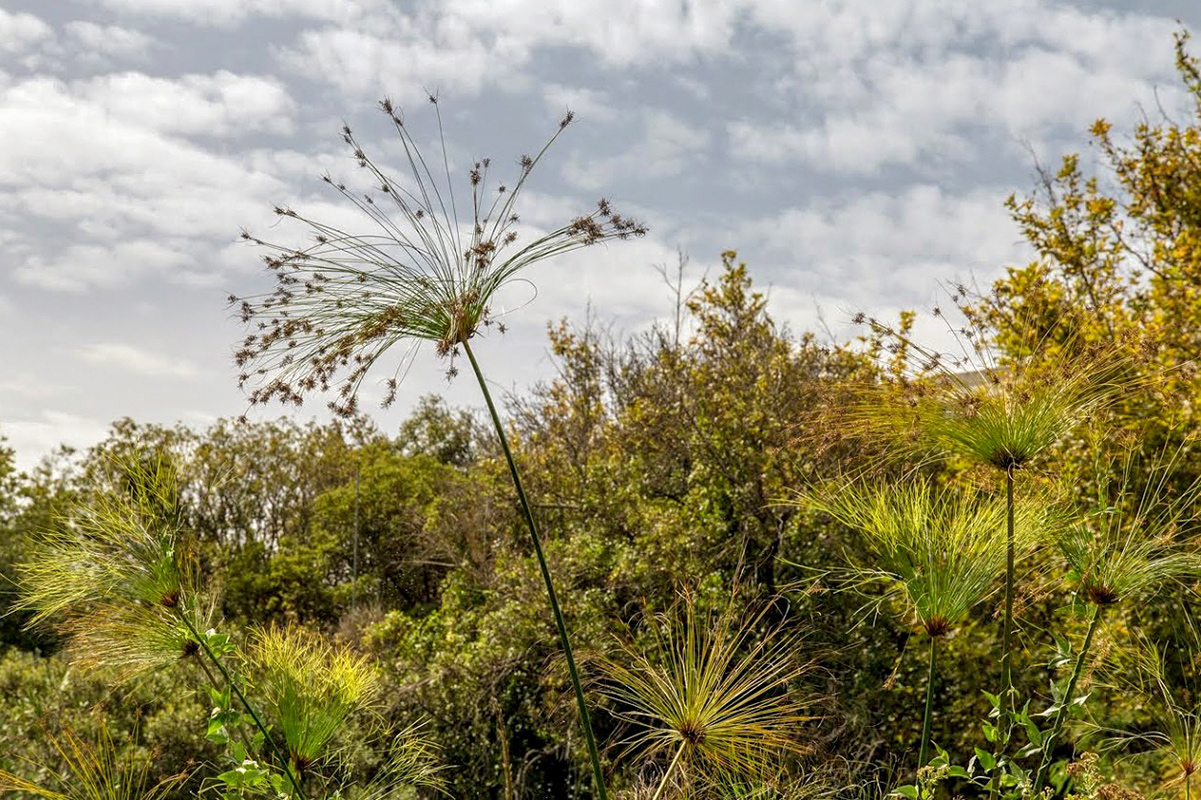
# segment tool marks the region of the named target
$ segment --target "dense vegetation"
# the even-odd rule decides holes
[[[619,797],[969,796],[1190,797],[1201,760],[1196,686],[1201,640],[1190,613],[1201,571],[1196,504],[1201,468],[1193,447],[1201,317],[1201,74],[1180,37],[1177,66],[1195,108],[1189,123],[1142,123],[1124,145],[1103,121],[1092,130],[1106,174],[1085,177],[1074,155],[1010,210],[1039,256],[979,297],[960,289],[937,314],[963,313],[959,356],[936,354],[911,338],[911,314],[893,324],[867,319],[860,341],[834,346],[777,325],[734,252],[723,254],[722,271],[682,295],[674,321],[623,341],[564,320],[548,330],[558,376],[508,404],[501,425],[426,397],[397,432],[381,431],[354,406],[354,387],[401,332],[478,367],[467,341],[487,323],[487,276],[510,262],[491,261],[508,234],[479,203],[463,273],[446,276],[436,320],[420,287],[331,334],[278,323],[239,356],[249,383],[277,345],[299,338],[316,373],[267,374],[254,398],[291,400],[331,382],[342,386],[335,423],[223,421],[203,430],[119,421],[94,449],[57,453],[27,475],[0,449],[0,788],[52,797],[328,796]],[[341,285],[328,268],[309,295],[287,293],[314,258],[283,249],[267,260],[283,288],[242,308],[248,321],[315,302]],[[547,254],[642,230],[604,205],[536,242]],[[344,135],[383,194],[400,193],[359,149],[348,129]],[[544,557],[566,621],[561,639],[539,561]],[[587,736],[598,742],[598,781]],[[514,196],[541,154],[524,165]]]

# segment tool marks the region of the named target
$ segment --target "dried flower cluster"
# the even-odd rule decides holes
[[[308,225],[315,243],[299,248],[270,243],[243,231],[242,238],[270,251],[263,259],[277,280],[274,292],[244,299],[229,297],[251,331],[235,354],[240,386],[249,390],[252,404],[274,400],[299,405],[307,393],[337,389],[330,408],[342,416],[356,412],[358,390],[368,371],[389,348],[402,341],[433,341],[440,356],[447,356],[489,322],[489,306],[497,291],[522,269],[538,261],[596,243],[645,235],[645,226],[616,212],[605,198],[593,210],[520,246],[515,203],[529,175],[574,115],[568,113],[536,156],[522,155],[516,182],[489,188],[489,159],[473,163],[468,171],[470,210],[461,223],[439,114],[438,121],[443,163],[432,168],[418,149],[398,109],[387,98],[379,104],[398,134],[408,165],[405,181],[390,177],[367,156],[348,126],[341,132],[359,167],[371,175],[372,191],[359,195],[327,175],[322,179],[363,212],[374,226],[368,233],[350,233],[289,208],[275,207],[276,214]],[[386,407],[394,400],[398,377],[408,359],[401,359],[387,385]]]

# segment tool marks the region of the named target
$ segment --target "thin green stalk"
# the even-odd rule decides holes
[[[221,684],[203,659],[197,658],[195,662],[200,668],[211,686],[215,689],[219,689]],[[246,731],[242,725],[238,725],[236,729],[239,737],[242,741],[248,753],[254,749],[251,746],[249,737],[247,736]]]
[[[581,717],[599,799],[608,800],[597,747],[582,687],[570,644],[564,619],[559,606],[551,575],[542,549],[540,536],[513,457],[502,423],[479,365],[466,339],[459,340],[470,362],[483,395],[504,453],[516,491],[530,534],[560,638]]]
[[[919,750],[918,768],[925,766],[927,762],[928,748],[930,741],[932,721],[932,712],[936,671],[937,636],[931,636],[928,663],[927,687],[923,720],[922,735]]]
[[[1006,470],[1007,542],[1007,551],[1005,593],[1005,608],[1003,624],[1003,649],[1001,662],[1003,698],[1002,709],[1004,714],[1006,702],[1010,713],[1014,707],[1011,657],[1015,574],[1015,531],[1014,508],[1014,485],[1013,468]],[[1008,746],[1008,732],[1004,740],[1004,746]]]
[[[1096,630],[1102,618],[1103,606],[1094,604],[1094,611],[1083,644],[1076,660],[1070,680],[1055,719],[1053,727],[1044,744],[1043,754],[1033,787],[1036,794],[1040,791],[1045,781],[1055,745],[1064,725],[1073,700],[1076,686],[1081,673]]]
[[[181,610],[176,609],[176,615],[185,625],[211,662],[216,667],[235,695],[252,719],[279,762],[295,792],[298,799],[304,797],[299,783],[288,765],[288,761],[279,750],[268,730],[259,717],[253,706],[244,695],[220,659],[212,652],[205,639],[196,629],[192,623]]]
[[[673,771],[683,754],[689,743],[684,741],[668,766],[651,800],[659,800]]]
[[[999,769],[1003,756],[1007,752],[1012,733],[1013,713],[1015,706],[1011,659],[1014,596],[1015,592],[1015,577],[1016,545],[1014,501],[1014,485],[1013,467],[1006,468],[1006,571],[1001,663],[1002,688],[1000,698],[998,725],[999,737],[993,754],[997,765],[989,785],[990,798],[999,794],[1000,773]]]

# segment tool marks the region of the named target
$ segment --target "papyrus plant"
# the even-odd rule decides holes
[[[219,629],[215,602],[204,594],[190,537],[179,521],[177,482],[168,459],[143,456],[117,465],[118,485],[97,488],[50,531],[21,570],[19,607],[31,611],[33,623],[52,622],[68,637],[74,662],[124,681],[153,669],[192,666],[201,677],[216,708],[208,724],[208,739],[228,746],[236,767],[218,777],[230,791],[267,790],[293,798],[308,797],[310,769],[328,755],[330,741],[352,713],[367,710],[374,702],[375,675],[365,662],[331,646],[313,634],[283,628],[257,632],[246,651]],[[400,783],[441,786],[432,746],[416,741],[411,729],[395,738],[382,780],[391,787]],[[59,749],[85,789],[94,775],[98,786],[112,770],[109,742],[86,747],[68,733]]]
[[[187,774],[174,775],[151,785],[149,778],[150,758],[140,756],[131,748],[122,752],[113,740],[106,724],[99,725],[99,737],[89,742],[70,730],[49,737],[50,744],[65,766],[66,776],[59,776],[42,764],[40,771],[52,775],[51,780],[39,782],[27,779],[0,769],[0,795],[17,792],[49,800],[162,800],[188,778]]]
[[[1076,586],[1077,601],[1089,609],[1089,624],[1064,693],[1052,708],[1054,723],[1046,742],[1033,788],[1040,791],[1047,778],[1055,747],[1076,698],[1076,688],[1091,655],[1092,644],[1105,616],[1137,597],[1179,587],[1201,576],[1201,554],[1193,540],[1197,531],[1198,502],[1201,498],[1201,481],[1195,481],[1182,489],[1173,489],[1174,470],[1183,447],[1168,456],[1152,456],[1142,488],[1134,491],[1132,478],[1141,459],[1130,453],[1120,460],[1107,461],[1099,459],[1095,469],[1099,479],[1091,507],[1072,525],[1061,529],[1058,541]],[[1145,659],[1140,667],[1154,674],[1153,663]],[[1151,651],[1144,647],[1146,659],[1151,657]]]
[[[34,555],[19,570],[20,595],[16,607],[33,612],[29,624],[54,623],[67,634],[75,659],[86,666],[103,669],[125,681],[145,671],[169,665],[198,653],[197,632],[210,629],[214,603],[200,590],[197,564],[190,537],[176,522],[175,472],[167,459],[143,458],[119,465],[120,486],[98,488],[42,535]]]
[[[227,685],[261,733],[263,749],[275,749],[266,725],[227,668],[224,657],[228,638],[211,627],[213,603],[201,594],[193,544],[177,520],[177,479],[169,460],[159,457],[144,457],[117,464],[118,486],[98,488],[53,528],[45,532],[34,557],[21,567],[19,581],[22,594],[16,606],[32,612],[30,624],[53,622],[67,635],[77,662],[127,681],[144,671],[184,661],[194,662],[209,676],[215,690]],[[293,792],[300,796],[300,785],[282,757],[275,752]]]
[[[593,210],[570,219],[549,232],[532,234],[522,240],[516,202],[534,168],[573,118],[568,112],[546,144],[533,156],[521,156],[515,180],[493,185],[489,159],[467,165],[463,191],[457,194],[439,118],[440,158],[427,162],[399,109],[386,99],[380,105],[398,137],[404,168],[399,176],[383,169],[365,153],[348,126],[342,136],[371,186],[363,195],[327,175],[323,179],[364,215],[364,230],[347,231],[290,208],[277,207],[277,215],[298,222],[312,239],[302,246],[274,244],[245,232],[243,238],[267,251],[263,259],[276,280],[274,292],[232,301],[251,330],[236,353],[240,382],[255,404],[275,400],[298,405],[310,393],[335,391],[330,406],[338,414],[354,414],[361,384],[375,364],[398,345],[385,380],[385,406],[392,401],[412,347],[428,341],[442,358],[465,354],[482,393],[506,459],[540,569],[574,689],[598,794],[604,800],[606,791],[598,753],[565,622],[542,548],[541,539],[501,420],[470,342],[489,322],[496,294],[531,264],[591,245],[645,234],[645,226],[616,212],[607,200],[601,199]]]
[[[996,591],[998,580],[1005,574],[1007,542],[1004,534],[1008,520],[1016,521],[1021,538],[1015,545],[1022,550],[1034,534],[1052,524],[1055,517],[1051,504],[1033,497],[1013,507],[1005,496],[919,476],[902,482],[853,480],[817,488],[803,495],[800,502],[859,532],[867,558],[851,566],[859,584],[881,583],[907,610],[910,623],[929,637],[926,689],[918,767],[925,766],[929,752],[938,644]]]
[[[378,684],[378,677],[362,657],[331,645],[321,637],[297,627],[259,629],[254,633],[247,651],[250,671],[283,740],[293,769],[300,773],[306,772],[324,755],[329,742],[354,711],[369,707],[373,703]]]
[[[1006,505],[1004,595],[1000,664],[1003,708],[1011,718],[1015,705],[1012,671],[1015,584],[1020,532],[1015,517],[1017,476],[1040,463],[1056,445],[1086,422],[1097,422],[1100,414],[1134,382],[1130,361],[1119,347],[1070,340],[1044,352],[1036,341],[1029,356],[1009,358],[993,356],[985,332],[967,327],[962,332],[963,353],[949,356],[915,343],[905,329],[898,330],[870,319],[873,334],[896,354],[894,379],[867,388],[848,416],[862,433],[889,439],[900,453],[926,457],[952,458],[993,471],[1004,479]],[[1010,738],[1010,725],[1004,726],[995,755],[1003,755]],[[952,299],[962,301],[964,289]]]
[[[803,639],[778,627],[766,624],[762,614],[741,618],[735,612],[705,613],[687,598],[670,612],[648,616],[644,626],[651,645],[642,648],[631,638],[618,638],[616,652],[597,659],[599,691],[615,703],[617,716],[629,725],[625,752],[648,761],[659,760],[667,762],[651,800],[662,798],[669,786],[709,787],[704,791],[718,791],[717,787],[768,778],[785,757],[806,752],[800,733],[814,700],[798,683],[813,665],[803,657]]]
[[[1099,666],[1101,682],[1125,696],[1137,698],[1143,711],[1150,714],[1150,729],[1137,732],[1119,731],[1106,744],[1131,747],[1138,753],[1133,758],[1153,760],[1159,773],[1167,777],[1166,787],[1178,787],[1186,800],[1191,800],[1193,787],[1201,767],[1201,677],[1201,631],[1186,610],[1172,640],[1156,641],[1140,629],[1133,630],[1129,641],[1111,651]]]

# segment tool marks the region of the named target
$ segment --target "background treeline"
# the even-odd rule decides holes
[[[58,453],[30,474],[15,475],[6,452],[3,515],[4,602],[14,599],[17,568],[46,528],[90,492],[113,484],[112,466],[131,453],[169,453],[180,477],[180,513],[197,538],[207,580],[221,587],[223,617],[245,627],[286,621],[322,629],[370,652],[387,675],[389,711],[399,719],[423,718],[442,748],[456,796],[485,796],[508,785],[523,796],[547,796],[588,776],[576,773],[578,741],[540,584],[497,446],[474,416],[427,397],[394,436],[385,435],[365,418],[331,424],[221,421],[203,431],[118,421],[107,439],[85,453]],[[780,503],[811,474],[834,468],[845,453],[827,447],[821,455],[798,442],[845,382],[870,374],[870,357],[779,330],[731,253],[724,272],[687,302],[691,333],[664,329],[628,342],[611,342],[600,331],[559,324],[549,334],[560,377],[510,403],[511,424],[572,629],[582,651],[607,649],[611,631],[645,614],[673,606],[685,590],[723,604],[733,591],[746,604],[780,597],[778,615],[805,629],[807,646],[826,653],[820,689],[848,718],[823,732],[831,749],[865,761],[902,744],[905,731],[880,729],[870,710],[906,639],[904,630],[853,625],[859,600],[793,590],[809,566],[840,563],[849,540]],[[114,691],[66,668],[53,633],[24,629],[22,613],[3,617],[5,707],[0,724],[0,766],[16,771],[24,756],[37,755],[40,726],[86,727],[92,704],[102,703],[111,721],[152,751],[165,774],[207,754],[194,743],[208,705],[157,683]],[[602,737],[614,743],[613,722],[601,715]]]
[[[803,656],[820,664],[800,690],[820,698],[808,731],[808,766],[836,786],[887,785],[914,761],[925,667],[917,653],[905,656],[912,629],[895,615],[860,613],[869,599],[823,577],[858,556],[855,534],[786,502],[806,484],[864,468],[880,456],[878,442],[836,433],[841,408],[858,386],[879,379],[903,354],[876,346],[830,347],[776,326],[744,268],[728,253],[724,271],[690,295],[681,324],[622,342],[563,323],[549,331],[559,377],[510,403],[510,420],[578,650],[601,652],[646,614],[676,606],[683,591],[714,607],[771,605],[771,617],[802,633]],[[400,722],[422,719],[443,753],[452,795],[466,797],[590,795],[588,774],[552,625],[545,617],[542,588],[495,443],[473,415],[427,397],[393,436],[379,431],[366,418],[327,424],[221,421],[202,431],[118,421],[107,439],[85,453],[57,453],[30,474],[15,474],[6,451],[2,494],[4,603],[13,601],[18,565],[74,503],[120,479],[112,468],[131,453],[169,453],[180,478],[180,513],[198,541],[206,580],[220,588],[222,616],[236,629],[287,621],[323,631],[369,654],[386,676],[387,715]],[[86,736],[104,716],[114,739],[145,749],[157,774],[170,775],[216,757],[201,735],[209,704],[193,694],[188,674],[168,671],[122,689],[70,667],[52,631],[24,628],[22,613],[2,619],[0,767],[14,771],[57,762],[46,735],[65,726]],[[987,706],[980,690],[996,687],[996,603],[951,641],[941,671],[934,741],[970,753]],[[1041,625],[1069,600],[1071,584],[1042,582],[1024,585],[1021,617]],[[1123,420],[1153,447],[1165,434],[1165,416],[1141,416],[1145,403],[1163,410],[1163,398],[1130,398],[1137,411]],[[1139,620],[1169,619],[1178,613],[1178,595],[1138,609]],[[602,706],[595,724],[616,758],[621,732]],[[1049,676],[1042,670],[1021,668],[1018,680],[1027,694],[1042,692]],[[1060,458],[1065,473],[1088,448],[1070,444]],[[1033,635],[1024,666],[1050,658]],[[202,770],[178,794],[195,793]],[[1118,701],[1114,713],[1135,713]],[[342,745],[354,753],[353,732]],[[635,763],[623,783],[635,782]]]

